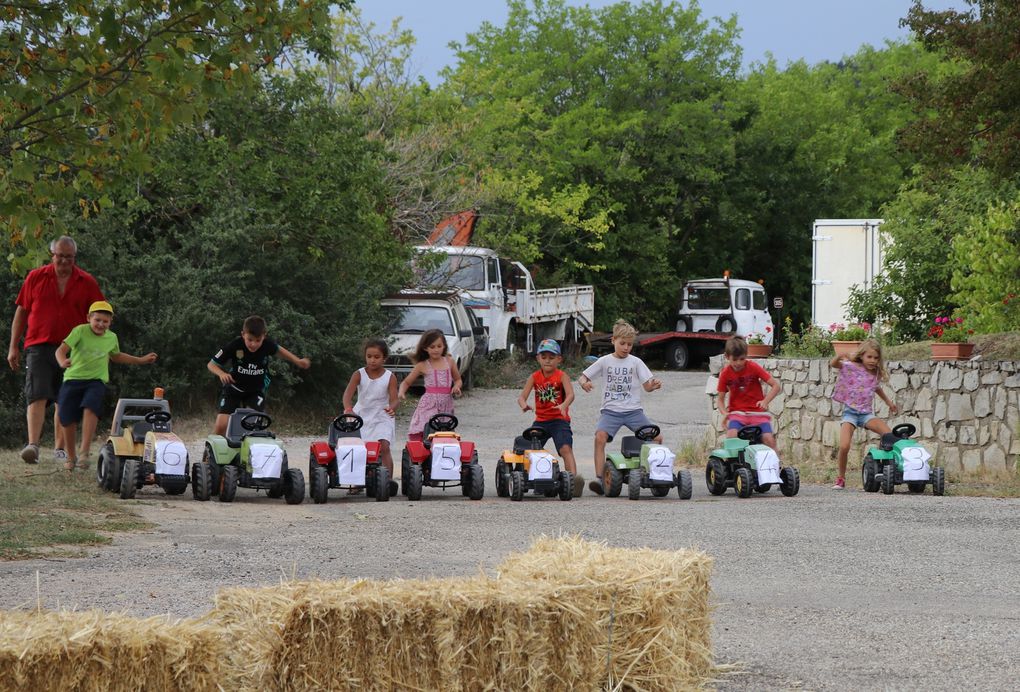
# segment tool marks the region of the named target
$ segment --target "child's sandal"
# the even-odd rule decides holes
[[[75,468],[76,460],[72,459],[68,459],[64,464],[65,470],[72,472]]]

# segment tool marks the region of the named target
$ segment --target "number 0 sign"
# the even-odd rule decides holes
[[[552,480],[552,467],[555,460],[551,454],[543,451],[529,453],[529,458],[530,462],[529,469],[529,480]]]

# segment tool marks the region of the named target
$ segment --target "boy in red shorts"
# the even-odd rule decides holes
[[[769,404],[778,394],[780,390],[778,381],[754,361],[747,358],[747,343],[742,337],[736,336],[727,340],[724,350],[724,354],[728,364],[722,369],[718,384],[719,399],[718,409],[724,421],[728,418],[727,437],[735,437],[742,426],[749,425],[761,426],[762,431],[762,442],[776,450],[776,442],[768,409]],[[761,385],[764,381],[769,388],[768,394],[764,394]],[[735,415],[731,412],[747,412],[752,415]],[[753,415],[760,410],[762,415]]]

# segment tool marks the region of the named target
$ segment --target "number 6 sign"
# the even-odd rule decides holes
[[[433,443],[431,450],[431,480],[446,480],[453,481],[460,480],[461,454],[461,446],[456,443]]]

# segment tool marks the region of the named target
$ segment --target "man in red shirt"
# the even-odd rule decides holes
[[[8,363],[16,372],[20,364],[19,342],[24,335],[26,375],[25,391],[27,403],[28,443],[20,453],[25,463],[37,463],[43,422],[48,402],[56,402],[63,374],[55,358],[56,350],[74,327],[86,321],[90,304],[104,299],[95,278],[75,265],[76,242],[66,235],[50,243],[52,262],[28,273],[16,300],[16,310],[12,321]],[[54,417],[56,458],[64,454],[61,431],[55,410]]]

